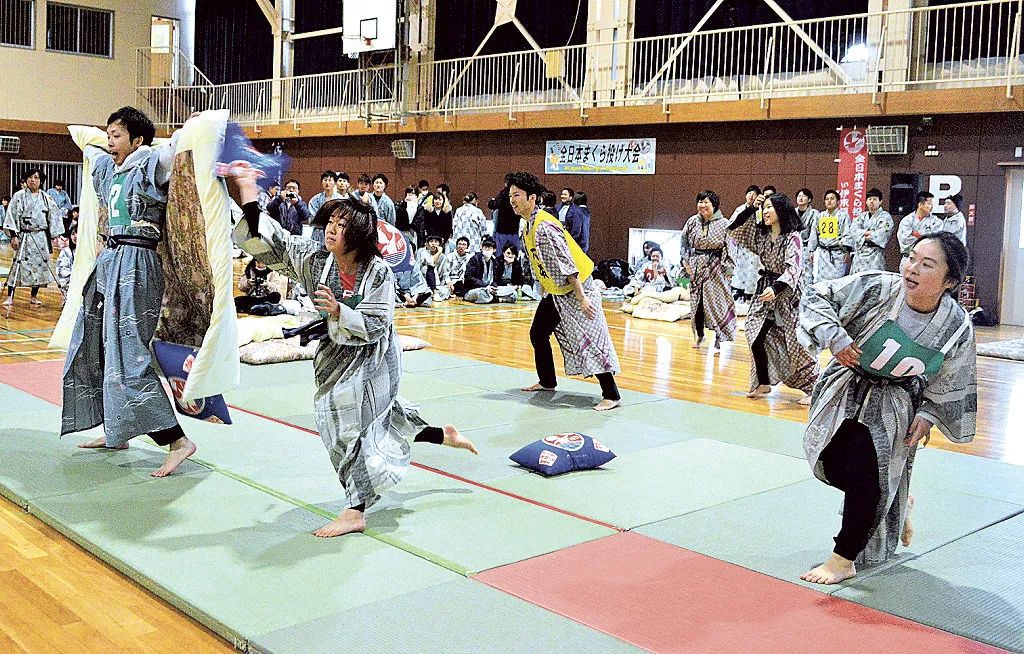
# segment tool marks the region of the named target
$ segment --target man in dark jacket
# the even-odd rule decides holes
[[[591,215],[586,194],[582,192],[578,192],[574,194],[573,205],[567,212],[567,217],[565,223],[565,227],[572,237],[584,252],[589,251],[589,238]]]
[[[298,180],[292,179],[285,184],[284,191],[280,193],[267,204],[267,213],[281,224],[281,226],[292,234],[302,235],[302,226],[310,222],[311,217],[306,204],[299,195],[300,187]]]
[[[502,249],[507,242],[519,247],[520,243],[519,231],[520,217],[516,215],[510,203],[507,184],[499,193],[496,199],[498,204],[497,213],[494,230],[494,240],[497,248]]]

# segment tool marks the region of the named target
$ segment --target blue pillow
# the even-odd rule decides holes
[[[221,395],[184,402],[182,395],[188,375],[198,353],[198,349],[154,339],[153,348],[158,363],[169,383],[174,399],[176,410],[183,415],[210,422],[226,424],[232,424],[226,403]]]
[[[566,433],[550,436],[527,445],[511,455],[510,459],[520,465],[548,476],[552,476],[575,470],[595,469],[616,457],[603,443],[583,434],[575,433]]]

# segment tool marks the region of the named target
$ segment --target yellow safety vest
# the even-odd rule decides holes
[[[581,283],[585,282],[592,274],[594,267],[592,260],[586,255],[561,223],[552,215],[544,211],[539,211],[532,225],[528,226],[524,236],[527,253],[533,267],[537,279],[546,292],[555,295],[564,295],[573,291],[572,283],[561,286],[556,285],[553,279],[546,269],[538,253],[535,238],[537,228],[543,222],[551,222],[562,230],[567,242],[575,265],[579,273],[579,278]]]

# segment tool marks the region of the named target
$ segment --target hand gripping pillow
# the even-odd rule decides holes
[[[583,434],[575,433],[565,433],[550,436],[527,445],[511,455],[510,459],[522,466],[548,476],[552,476],[575,470],[583,470],[596,468],[615,458],[614,454],[601,442]]]
[[[216,423],[231,424],[231,420],[227,405],[221,395],[187,401],[182,401],[182,392],[198,351],[197,349],[154,339],[153,348],[156,359],[166,378],[172,391],[176,409],[179,413],[197,419]]]

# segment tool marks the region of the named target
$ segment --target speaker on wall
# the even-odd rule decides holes
[[[887,204],[889,212],[897,221],[904,216],[916,210],[916,196],[922,190],[924,183],[924,175],[911,173],[892,173],[890,179],[889,197]]]

